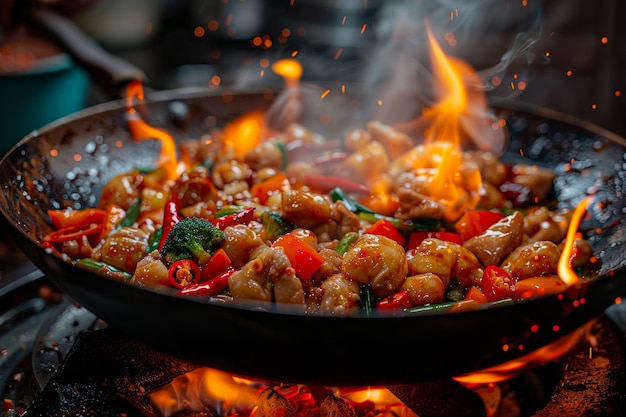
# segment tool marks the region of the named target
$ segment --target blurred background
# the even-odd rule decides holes
[[[14,7],[3,24],[0,52],[0,116],[2,152],[31,130],[77,109],[117,98],[115,92],[95,80],[87,70],[63,53],[63,47],[21,18],[23,10],[37,3],[51,3],[109,52],[142,68],[147,77],[145,85],[151,91],[196,86],[212,88],[280,86],[281,81],[269,68],[279,58],[294,57],[304,65],[303,81],[324,85],[346,84],[373,104],[379,99],[404,103],[395,117],[409,117],[424,91],[419,87],[428,82],[426,24],[430,26],[445,52],[468,62],[479,74],[491,103],[515,100],[557,110],[601,126],[625,137],[626,133],[625,99],[626,31],[620,21],[626,11],[626,3],[618,0],[587,1],[579,0],[517,0],[513,1],[481,0],[470,2],[455,0],[223,0],[72,0],[73,7],[59,7],[60,0],[0,0]],[[29,42],[22,42],[27,33]]]

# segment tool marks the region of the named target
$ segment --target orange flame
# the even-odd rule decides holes
[[[475,372],[454,377],[452,378],[470,389],[475,388],[479,385],[502,382],[511,379],[525,370],[533,368],[557,359],[570,350],[579,341],[587,326],[587,324],[580,329],[530,353],[513,360]]]
[[[223,138],[225,144],[233,149],[238,156],[243,157],[249,151],[259,144],[264,123],[265,114],[261,111],[251,111],[229,122],[223,129]]]
[[[586,208],[592,199],[592,196],[588,196],[580,202],[573,213],[572,218],[568,227],[568,232],[558,264],[558,269],[559,277],[569,286],[576,284],[579,280],[577,273],[572,269],[571,264],[572,255],[575,253],[575,240],[578,228],[582,218],[586,212]]]
[[[161,151],[157,162],[160,168],[164,169],[167,179],[176,179],[179,173],[178,170],[177,151],[175,142],[172,136],[167,132],[152,126],[143,121],[133,106],[133,99],[144,100],[144,94],[143,87],[140,81],[136,80],[129,83],[127,87],[126,99],[127,107],[127,120],[130,131],[135,140],[156,139],[161,141]]]
[[[440,203],[444,211],[444,219],[451,221],[458,219],[464,211],[475,207],[479,201],[482,181],[478,167],[464,166],[461,145],[462,131],[460,121],[462,116],[467,115],[470,105],[463,78],[467,74],[474,74],[469,66],[461,61],[446,57],[429,28],[428,32],[434,73],[440,84],[436,92],[439,100],[431,108],[425,109],[419,123],[428,124],[424,134],[426,139],[425,152],[431,166],[425,171],[420,169],[419,175],[432,173],[424,191],[428,195]]]
[[[297,88],[300,80],[302,76],[303,70],[302,66],[300,62],[294,59],[282,59],[272,64],[272,69],[277,75],[282,76],[285,82],[286,88]]]
[[[228,373],[210,368],[199,368],[195,370],[177,377],[170,383],[150,393],[150,400],[163,416],[171,416],[185,410],[204,410],[208,404],[216,409],[224,409],[234,408],[239,410],[248,411],[252,410],[257,402],[258,390],[247,380],[240,379]]]

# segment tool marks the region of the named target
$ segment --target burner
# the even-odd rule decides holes
[[[147,394],[171,381],[174,377],[198,368],[196,364],[174,358],[112,329],[87,310],[69,301],[49,296],[50,290],[37,289],[31,298],[18,305],[21,315],[11,311],[0,316],[3,331],[0,335],[0,381],[4,402],[3,417],[51,415],[82,415],[86,413],[135,416],[158,415],[149,402]],[[617,416],[626,413],[626,341],[620,329],[605,315],[590,323],[588,335],[562,358],[537,369],[527,371],[507,382],[498,384],[500,413],[485,414],[484,406],[495,393],[488,391],[471,391],[450,380],[386,387],[421,417],[448,415],[489,415],[497,417],[510,415],[544,417],[559,415]],[[502,407],[519,408],[517,414],[506,414]],[[8,325],[8,316],[19,322]],[[49,288],[44,279],[39,285]]]

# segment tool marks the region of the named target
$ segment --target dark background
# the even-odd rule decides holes
[[[279,82],[263,64],[263,57],[272,62],[296,51],[305,68],[303,79],[322,84],[336,82],[355,83],[366,92],[378,91],[399,82],[389,80],[405,70],[407,61],[420,61],[425,52],[424,23],[427,18],[446,52],[464,59],[483,75],[500,64],[502,84],[486,94],[495,101],[513,99],[550,108],[599,125],[624,136],[626,132],[625,101],[626,35],[623,22],[626,11],[625,3],[618,0],[587,1],[579,0],[513,1],[491,0],[469,2],[453,1],[353,0],[275,0],[163,1],[151,0],[160,6],[156,20],[151,21],[152,32],[119,42],[102,42],[108,49],[142,67],[148,75],[148,87],[160,90],[192,85],[214,85],[219,79],[219,86],[249,86]],[[272,41],[271,47],[252,46],[251,39],[263,35]],[[445,44],[445,33],[451,33],[456,43],[453,47]],[[417,83],[415,79],[400,80],[401,88]],[[96,89],[91,101],[106,100]],[[516,38],[527,47],[513,50]],[[98,7],[113,3],[117,0],[100,0]],[[204,28],[203,36],[193,35],[196,27]],[[135,24],[148,27],[139,14]],[[217,30],[208,28],[211,21],[219,23]],[[290,29],[290,36],[281,38],[284,28]],[[142,0],[125,2],[126,9]],[[99,12],[100,19],[106,22],[106,15]],[[411,71],[404,71],[404,77],[411,77]],[[526,87],[522,90],[518,87],[521,80]]]

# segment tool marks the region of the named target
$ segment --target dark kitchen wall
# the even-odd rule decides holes
[[[215,75],[219,77],[221,85],[252,85],[272,80],[268,70],[262,79],[260,60],[265,57],[271,61],[291,55],[295,50],[305,66],[304,79],[317,82],[336,81],[359,84],[366,93],[384,94],[393,100],[396,89],[405,95],[424,79],[412,65],[427,67],[424,29],[427,18],[446,53],[460,57],[476,69],[488,84],[496,74],[502,82],[487,92],[493,101],[513,99],[546,107],[592,122],[626,137],[626,33],[623,22],[626,15],[626,3],[622,0],[385,0],[151,0],[162,5],[162,16],[149,41],[134,47],[113,48],[114,52],[142,66],[148,74],[151,88],[162,89],[191,85],[207,85]],[[270,48],[252,47],[249,40],[258,35],[267,35],[273,42]],[[290,29],[290,37],[279,41],[284,28]],[[209,30],[210,21],[219,22],[219,30]],[[192,33],[198,26],[206,31],[201,37]],[[96,95],[95,101],[107,98]]]
[[[378,28],[378,43],[369,61],[371,65],[381,67],[366,82],[370,88],[395,88],[399,97],[413,87],[407,74],[416,75],[420,70],[411,71],[412,57],[425,62],[427,55],[421,52],[424,48],[422,23],[427,20],[445,52],[468,62],[484,78],[488,96],[496,103],[512,99],[550,108],[597,124],[624,136],[626,132],[626,33],[625,19],[626,2],[619,0],[604,0],[595,2],[583,0],[517,0],[513,1],[491,0],[477,0],[470,2],[451,0],[429,1],[408,0],[386,2]],[[404,74],[405,79],[391,81],[384,79],[387,74]],[[495,75],[500,82],[498,86],[489,85]]]

